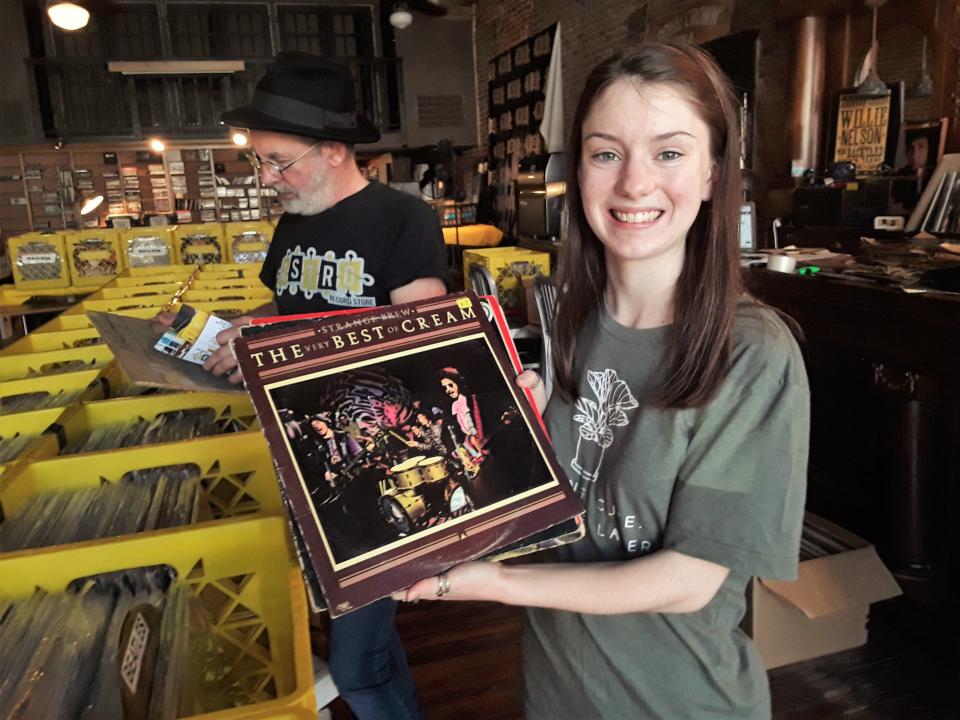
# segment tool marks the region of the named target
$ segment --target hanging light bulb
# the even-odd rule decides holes
[[[927,42],[926,35],[924,35],[922,45],[922,61],[920,74],[916,82],[911,88],[909,93],[909,97],[914,98],[921,98],[933,96],[933,83],[932,78],[927,70],[926,64],[927,48]]]
[[[47,13],[52,23],[58,27],[65,30],[77,30],[86,26],[89,22],[90,14],[85,8],[80,5],[73,2],[65,1],[67,2],[57,2],[48,6]]]
[[[158,138],[153,138],[149,140],[149,147],[155,152],[160,153],[165,150],[165,143]]]
[[[232,140],[234,144],[240,147],[245,147],[248,143],[248,138],[246,134],[242,132],[235,132],[232,136]]]
[[[870,68],[866,77],[857,88],[857,95],[880,96],[889,94],[890,90],[880,78],[877,72],[877,64],[879,49],[877,38],[877,15],[879,6],[884,4],[885,0],[866,0],[865,4],[873,9],[872,30],[872,39],[870,53]]]
[[[927,36],[924,32],[922,41],[921,71],[916,83],[912,86],[909,96],[915,98],[931,97],[933,93],[933,81],[927,69]],[[936,1],[935,8],[934,21],[933,26],[937,28],[939,20],[939,0]]]
[[[407,9],[405,3],[399,2],[394,5],[394,8],[389,17],[389,21],[392,26],[399,30],[405,29],[411,25],[413,21],[413,16]]]

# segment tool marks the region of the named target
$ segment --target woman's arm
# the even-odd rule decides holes
[[[506,565],[488,562],[472,562],[455,567],[448,572],[449,590],[439,599],[436,594],[441,581],[436,577],[427,578],[394,597],[399,600],[413,601],[425,599],[497,601],[505,604],[545,608],[591,614],[616,614],[642,612],[685,613],[698,611],[707,605],[719,589],[729,573],[727,567],[669,550],[662,550],[633,560],[602,563],[523,565]]]

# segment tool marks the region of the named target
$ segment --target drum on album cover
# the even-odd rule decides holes
[[[444,460],[441,456],[434,456],[421,460],[418,464],[419,470],[424,482],[440,482],[444,480],[448,477],[448,472]]]

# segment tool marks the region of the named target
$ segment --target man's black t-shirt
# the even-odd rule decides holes
[[[344,199],[331,208],[317,215],[284,214],[279,221],[260,275],[261,281],[273,291],[280,315],[316,312],[390,304],[390,292],[417,279],[433,277],[447,280],[447,265],[442,234],[437,217],[428,205],[416,198],[372,181],[360,191]]]

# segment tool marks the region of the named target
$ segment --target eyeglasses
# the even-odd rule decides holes
[[[271,173],[279,177],[298,161],[322,144],[322,140],[318,142],[308,148],[302,153],[292,160],[282,166],[270,160],[261,159],[255,152],[246,152],[245,156],[258,173],[265,167]]]

